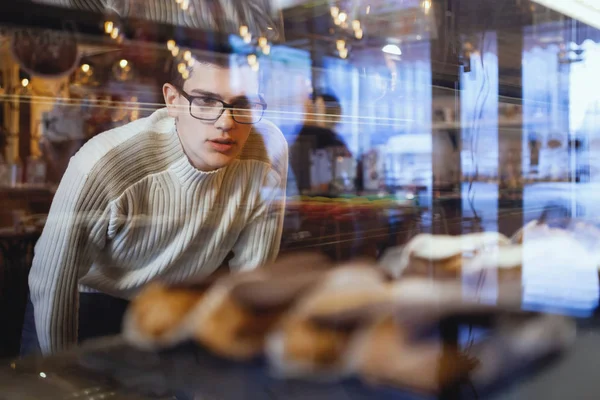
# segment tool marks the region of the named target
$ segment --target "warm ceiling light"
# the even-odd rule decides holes
[[[241,27],[240,25],[239,32],[241,37],[245,37],[249,32],[248,26],[244,25],[242,25]]]
[[[23,79],[22,79],[21,83],[23,87],[27,87],[29,84],[29,79],[25,78]]]
[[[182,74],[181,74],[183,79],[186,80],[188,79],[190,75],[189,76],[189,72],[190,71],[186,70],[185,71],[184,70]]]
[[[386,44],[382,49],[383,52],[388,54],[395,55],[401,55],[402,53],[401,49],[396,45],[394,44]]]
[[[191,58],[187,61],[188,67],[192,67],[195,63],[196,60],[193,58]]]
[[[271,49],[270,45],[266,44],[268,45],[263,46],[262,50],[263,54],[268,55],[270,54]]]
[[[187,70],[187,67],[185,63],[179,63],[177,69],[178,67],[178,72],[182,74],[183,74],[183,72]]]
[[[360,40],[361,38],[362,40],[363,34],[363,30],[359,28],[355,32],[355,37]]]
[[[346,59],[348,55],[348,49],[344,48],[340,50],[339,49],[339,54],[342,59]]]
[[[422,5],[422,6],[426,13],[431,9],[432,5],[432,4],[431,0],[423,0]]]
[[[178,55],[180,50],[178,46],[175,46],[171,51],[172,56],[175,57]]]
[[[345,22],[347,19],[347,14],[345,12],[341,12],[340,14],[339,12],[338,18],[340,22]]]
[[[189,61],[192,57],[191,51],[188,50],[184,52],[183,57],[185,61]]]
[[[125,68],[128,66],[128,61],[125,59],[121,59],[119,62],[120,67],[124,69]]]
[[[258,42],[259,46],[262,47],[266,46],[267,44],[267,38],[265,37],[259,37]]]
[[[330,12],[332,17],[335,18],[337,18],[340,12],[340,9],[338,7],[334,6],[330,8]]]
[[[174,1],[178,4],[181,4],[183,0],[176,0]]]
[[[247,57],[248,64],[251,66],[255,65],[257,62],[257,56],[254,54],[249,54]]]
[[[119,35],[119,29],[118,27],[114,27],[110,34],[110,36],[112,39],[116,39]]]
[[[361,24],[359,20],[353,20],[352,22],[352,26],[354,30],[357,30],[361,28]]]
[[[251,70],[255,72],[257,72],[259,69],[259,65],[260,64],[256,63],[255,64],[251,66]]]
[[[85,73],[87,73],[90,69],[90,65],[88,64],[85,64],[81,65],[81,70]]]
[[[110,34],[112,32],[114,25],[115,24],[111,21],[106,21],[104,24],[104,29],[106,34]]]
[[[336,41],[336,46],[337,50],[341,50],[344,49],[346,44],[345,41],[340,39]]]
[[[174,47],[175,49],[176,43],[173,39],[167,41],[167,47],[169,51],[172,51]]]
[[[244,42],[247,44],[251,43],[252,39],[252,35],[249,33],[247,33],[243,38]]]
[[[189,0],[183,0],[182,4],[181,5],[181,9],[184,10],[184,11],[189,9]]]

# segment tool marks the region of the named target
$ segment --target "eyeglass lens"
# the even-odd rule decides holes
[[[216,99],[206,98],[194,98],[191,104],[190,110],[193,117],[204,120],[217,120],[222,114],[224,106],[222,102]],[[262,105],[258,103],[247,102],[235,104],[231,111],[233,119],[237,122],[245,124],[250,124],[259,122],[262,117],[264,109]]]

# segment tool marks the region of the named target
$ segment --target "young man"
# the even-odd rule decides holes
[[[258,76],[244,63],[232,62],[228,60],[197,61],[191,70],[189,79],[184,81],[176,69],[170,82],[162,88],[167,107],[148,117],[99,135],[91,140],[73,157],[57,191],[46,226],[37,245],[29,282],[37,335],[43,354],[52,353],[91,337],[119,332],[122,316],[128,301],[144,285],[156,279],[170,284],[202,280],[222,265],[229,253],[234,252],[228,266],[234,271],[253,268],[274,259],[278,252],[282,226],[287,168],[287,145],[279,129],[262,118],[266,105],[259,95]]]

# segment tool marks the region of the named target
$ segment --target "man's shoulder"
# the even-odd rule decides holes
[[[139,159],[146,159],[150,162],[157,151],[148,151],[154,149],[160,149],[161,145],[169,144],[169,124],[172,128],[173,122],[168,119],[164,110],[159,110],[150,116],[104,132],[97,135],[86,143],[76,154],[72,160],[82,172],[89,174],[99,169],[104,169],[105,173],[107,167],[119,164],[123,168],[139,168]]]
[[[250,160],[262,162],[270,165],[271,168],[276,171],[284,178],[287,170],[288,154],[288,144],[282,132],[276,125],[271,122],[263,119],[260,123],[254,125],[242,152],[240,156],[240,160]]]

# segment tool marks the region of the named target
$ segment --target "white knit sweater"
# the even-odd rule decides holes
[[[99,135],[91,140],[73,157],[56,193],[44,231],[36,246],[29,282],[39,340],[44,354],[56,352],[76,342],[78,326],[78,292],[97,291],[128,300],[144,285],[151,281],[176,282],[200,280],[215,271],[231,250],[235,255],[228,265],[234,270],[253,268],[273,259],[277,255],[282,228],[287,167],[287,144],[280,131],[272,124],[265,121],[255,126],[240,156],[228,166],[212,172],[202,172],[195,169],[186,158],[176,133],[174,121],[163,108],[148,117]]]

